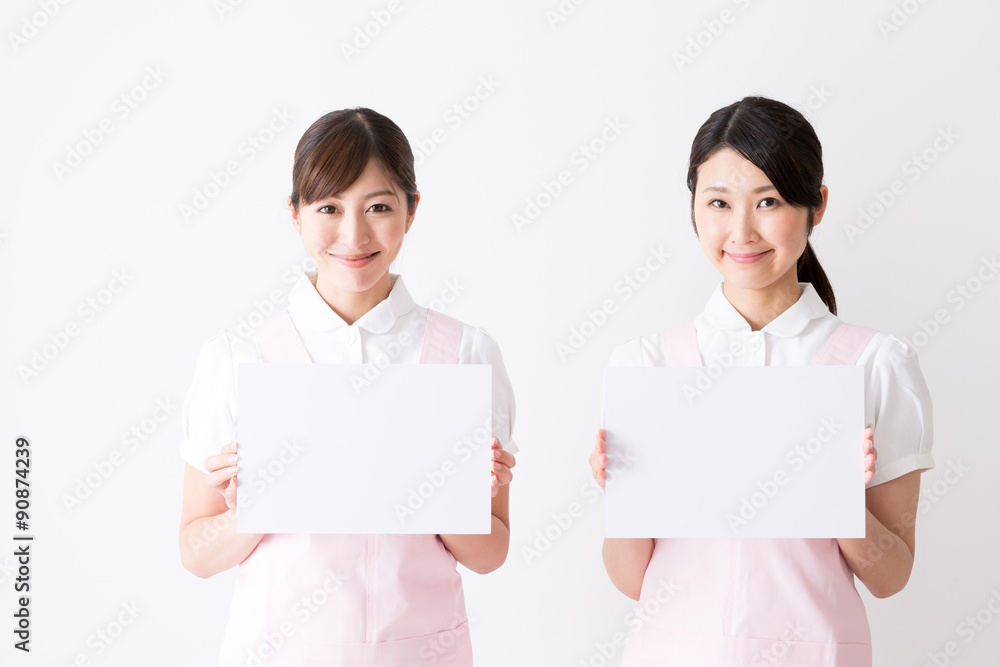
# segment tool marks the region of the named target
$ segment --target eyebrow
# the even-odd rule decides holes
[[[754,195],[755,194],[763,192],[770,190],[777,190],[774,186],[769,184],[769,185],[760,186],[751,191]],[[710,186],[703,189],[703,191],[714,191],[726,193],[730,192],[730,190],[723,186]]]
[[[398,200],[398,195],[393,191],[384,189],[364,195],[361,199],[366,201],[379,196],[388,195],[395,196]],[[337,200],[341,199],[341,193],[338,193],[317,201],[324,201]]]

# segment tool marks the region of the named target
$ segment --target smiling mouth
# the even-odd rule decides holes
[[[756,262],[766,255],[771,252],[771,249],[757,253],[735,253],[725,252],[734,262],[741,264],[750,264]]]
[[[363,267],[372,261],[375,257],[379,255],[381,251],[377,251],[372,253],[361,255],[339,255],[331,253],[328,253],[329,255],[348,267],[355,268]]]

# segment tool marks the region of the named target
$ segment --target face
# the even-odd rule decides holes
[[[336,303],[355,303],[359,298],[371,301],[370,308],[387,296],[390,290],[389,268],[401,248],[405,234],[411,226],[419,199],[408,212],[405,193],[380,170],[373,158],[357,180],[341,193],[302,205],[297,212],[292,208],[293,222],[302,239],[305,251],[318,269],[317,289],[332,306]]]
[[[722,275],[726,286],[741,289],[797,289],[796,263],[806,246],[810,214],[809,208],[789,205],[760,169],[729,148],[719,151],[700,166],[693,201],[693,208],[697,232],[704,253]],[[824,211],[828,192],[826,186],[821,186],[824,204],[812,210],[812,225],[819,224]]]

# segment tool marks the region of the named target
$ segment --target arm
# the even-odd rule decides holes
[[[502,449],[497,438],[492,439],[492,526],[490,534],[442,534],[440,537],[445,546],[460,563],[469,569],[480,574],[484,574],[494,571],[504,563],[509,549],[510,534],[509,523],[509,484],[512,478],[511,468],[515,465],[514,455]]]
[[[206,459],[207,474],[186,463],[179,539],[180,555],[183,566],[198,577],[207,578],[233,567],[243,561],[254,549],[262,538],[262,534],[236,533],[236,466],[230,463],[230,456],[236,455],[236,443],[232,442],[223,447],[219,455],[211,456]]]
[[[605,538],[603,545],[603,560],[610,579],[617,589],[633,600],[639,599],[645,572],[653,552],[655,542],[650,538]],[[605,488],[607,459],[604,429],[599,429],[595,449],[590,458],[590,465],[596,481],[601,488]]]
[[[866,534],[864,538],[838,539],[841,551],[850,568],[876,598],[885,598],[901,591],[907,582],[912,569],[915,544],[915,525],[921,470],[917,470],[866,490]],[[866,484],[871,480],[877,455],[871,440],[871,429],[866,429]]]

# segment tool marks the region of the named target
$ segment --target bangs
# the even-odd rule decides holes
[[[350,187],[362,173],[375,153],[374,141],[367,131],[353,131],[349,128],[337,128],[341,130],[315,134],[316,140],[312,142],[307,141],[301,142],[296,151],[296,167],[293,171],[293,181],[300,184],[298,191],[300,205],[306,205],[318,200],[337,195]]]

